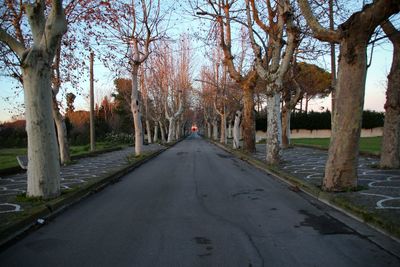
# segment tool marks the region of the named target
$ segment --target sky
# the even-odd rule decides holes
[[[380,111],[384,111],[386,77],[390,69],[393,49],[391,44],[387,42],[375,48],[373,55],[372,63],[368,70],[366,85],[365,100],[364,109]],[[15,96],[15,84],[13,80],[4,76],[0,76],[0,122],[9,121],[13,115],[18,115],[22,109],[21,105],[23,102],[23,94],[21,89]],[[108,95],[112,92],[113,86],[113,74],[100,62],[96,60],[94,69],[95,77],[95,99],[99,101],[104,95]],[[178,38],[182,32],[192,32],[196,30],[197,26],[193,26],[192,19],[187,15],[177,17],[172,16],[171,30],[170,35],[174,38]],[[193,78],[197,78],[196,73],[201,65],[199,62],[207,63],[203,55],[204,47],[201,43],[194,41],[192,43],[194,54],[195,69]],[[309,110],[319,111],[328,109],[331,110],[330,103],[330,97],[322,99],[317,98],[309,102]],[[83,109],[87,110],[89,105],[84,91],[82,96],[77,96],[75,104],[76,110]],[[325,61],[322,57],[319,66],[325,66],[329,69],[329,60]],[[89,89],[89,84],[88,79],[82,83],[81,87]],[[68,87],[66,91],[72,91]]]
[[[364,109],[367,110],[384,111],[384,104],[386,100],[385,92],[386,88],[387,76],[390,70],[392,60],[393,48],[390,43],[385,43],[380,46],[375,48],[371,64],[367,71],[367,75],[365,91]],[[310,104],[310,109],[317,111],[321,110],[322,108],[331,110],[331,100],[330,96],[323,99],[314,99]],[[325,65],[329,66],[329,62]]]
[[[364,110],[365,109],[380,111],[384,111],[385,94],[387,75],[390,69],[392,58],[392,53],[393,49],[390,44],[385,44],[374,51],[372,63],[368,70],[366,85]],[[2,122],[10,120],[12,115],[17,115],[18,113],[10,113],[15,107],[19,107],[23,102],[23,94],[20,90],[17,97],[12,97],[14,95],[13,80],[4,77],[0,77],[0,121]],[[96,81],[95,86],[97,95],[96,99],[100,98],[100,95],[108,94],[112,91],[113,85],[113,77],[109,70],[104,67],[101,63],[97,62],[94,69]],[[327,109],[331,110],[331,102],[330,97],[322,99],[313,99],[309,104],[309,110],[319,111],[323,109]],[[84,96],[78,96],[76,102],[76,109],[88,109],[88,102]],[[82,86],[84,88],[89,88],[88,82],[84,82],[87,84]],[[11,96],[9,101],[4,98]],[[197,59],[201,57],[201,55],[197,55]]]

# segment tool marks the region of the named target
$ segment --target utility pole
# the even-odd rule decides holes
[[[95,136],[94,117],[94,78],[93,69],[94,57],[94,53],[92,50],[90,53],[90,90],[89,94],[90,102],[90,150],[93,151],[95,150]]]

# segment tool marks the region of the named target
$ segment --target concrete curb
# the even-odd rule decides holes
[[[396,242],[400,244],[400,236],[388,229],[381,227],[384,225],[384,221],[378,220],[375,216],[373,221],[366,221],[364,218],[367,212],[360,209],[360,207],[346,203],[347,205],[341,204],[338,198],[329,193],[322,191],[318,187],[278,169],[273,167],[266,166],[266,164],[257,159],[240,151],[231,149],[222,144],[206,138],[206,140],[227,152],[236,156],[242,160],[271,175],[291,186],[298,187],[301,191],[340,212],[366,225],[387,236]]]
[[[0,234],[0,250],[1,250],[18,241],[31,231],[40,227],[41,225],[38,221],[38,219],[42,219],[46,222],[56,217],[71,206],[96,193],[102,190],[109,185],[118,181],[123,176],[144,164],[175,145],[185,139],[185,137],[177,141],[170,143],[164,145],[166,147],[152,153],[144,158],[123,168],[96,181],[89,183],[73,192],[70,192],[63,196],[63,195],[39,207],[30,215],[4,229]]]

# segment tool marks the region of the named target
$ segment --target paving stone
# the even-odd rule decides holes
[[[361,156],[359,157],[358,176],[359,174],[358,184],[365,187],[363,190],[352,193],[346,193],[356,203],[372,211],[381,210],[391,217],[400,219],[400,169],[390,170],[382,170],[375,167],[379,162],[379,158]],[[296,177],[312,183],[317,186],[320,186],[324,175],[325,165],[327,158],[327,151],[317,149],[301,147],[295,147],[283,150],[282,157],[281,169]],[[257,145],[254,157],[262,160],[265,159],[265,145]]]

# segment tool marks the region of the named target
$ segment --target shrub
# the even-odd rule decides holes
[[[24,147],[28,146],[27,145],[27,134],[25,128],[25,124],[26,126],[25,120],[17,120],[17,121],[0,124],[0,148]]]
[[[312,111],[308,113],[292,113],[291,118],[291,129],[305,129],[312,130],[327,129],[331,129],[331,115],[330,111],[320,112],[316,112]],[[375,111],[365,110],[363,113],[362,124],[362,128],[369,129],[379,127],[383,127],[384,121],[384,113]],[[256,130],[266,131],[267,127],[267,117],[265,112],[256,113]]]
[[[112,132],[106,134],[104,140],[108,142],[123,144],[132,144],[134,139],[134,138],[133,134],[121,133],[116,133]]]

